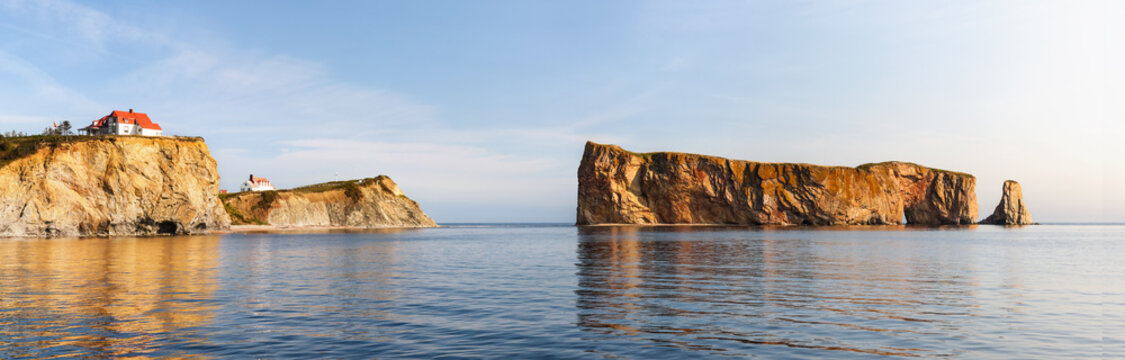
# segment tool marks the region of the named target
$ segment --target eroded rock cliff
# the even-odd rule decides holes
[[[980,222],[982,224],[1007,225],[1029,225],[1034,223],[1028,209],[1024,204],[1022,197],[1022,188],[1018,182],[1011,180],[1004,181],[1001,200],[992,214]]]
[[[80,236],[103,235],[194,234],[229,228],[229,220],[217,196],[219,179],[215,162],[202,139],[138,137],[134,136],[100,136],[96,137],[39,137],[3,139],[0,143],[3,158],[0,162],[0,236]]]
[[[578,173],[578,193],[577,224],[733,224],[754,225],[765,224],[788,225],[900,224],[904,218],[911,224],[974,224],[978,212],[975,191],[975,179],[972,175],[930,168],[910,163],[890,162],[862,165],[856,168],[784,163],[765,163],[734,160],[702,155],[665,152],[640,154],[627,151],[617,146],[587,142]]]
[[[222,196],[225,207],[236,225],[249,224],[271,225],[285,227],[322,226],[337,226],[373,228],[382,227],[433,227],[437,224],[419,208],[417,203],[407,197],[389,177],[381,176],[373,178],[317,184],[289,190],[235,193]]]

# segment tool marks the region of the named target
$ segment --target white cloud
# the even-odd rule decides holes
[[[37,116],[28,116],[6,115],[0,115],[0,124],[16,124],[27,125],[34,124],[39,125],[51,123],[53,120],[45,117]]]
[[[134,27],[129,21],[120,21],[103,12],[67,0],[0,0],[0,7],[19,13],[22,18],[45,24],[44,31],[36,31],[22,28],[24,32],[36,34],[40,37],[73,46],[80,47],[85,51],[94,51],[103,56],[108,55],[120,58],[132,59],[127,52],[115,52],[107,50],[112,42],[123,42],[170,45],[175,42],[163,34]]]
[[[339,178],[359,178],[384,174],[392,176],[414,199],[459,204],[511,205],[526,201],[558,202],[556,186],[573,179],[541,175],[557,164],[550,159],[534,155],[509,155],[490,149],[487,144],[499,142],[579,141],[570,128],[480,129],[454,130],[438,119],[439,109],[385,89],[338,80],[321,64],[302,59],[238,48],[217,38],[208,43],[188,42],[174,37],[111,22],[105,14],[76,4],[58,1],[30,3],[8,1],[6,7],[43,17],[45,23],[62,28],[61,33],[46,34],[61,44],[83,43],[109,59],[119,46],[142,45],[154,59],[139,62],[125,73],[109,74],[95,95],[112,105],[105,106],[82,97],[78,91],[61,86],[44,71],[16,57],[0,53],[0,70],[18,75],[37,89],[37,98],[53,98],[90,111],[90,117],[115,107],[135,107],[154,116],[170,134],[199,135],[206,137],[223,174],[222,187],[235,189],[248,172],[271,177],[276,185],[291,187]],[[29,123],[48,119],[43,116],[4,115],[0,123]]]
[[[224,187],[233,188],[249,172],[270,177],[279,185],[294,186],[330,179],[338,171],[342,179],[389,174],[415,199],[444,203],[510,206],[521,202],[568,210],[573,206],[574,174],[583,141],[590,139],[649,150],[682,150],[753,159],[851,164],[896,159],[978,173],[982,212],[992,208],[1002,179],[1012,176],[1023,182],[1029,202],[1051,217],[1067,215],[1056,208],[1088,216],[1078,207],[1088,203],[1102,204],[1107,219],[1125,219],[1125,199],[1120,198],[1125,163],[1114,156],[1125,151],[1113,134],[1122,133],[1122,43],[1113,36],[1121,27],[1112,22],[1121,2],[1070,4],[1042,3],[1005,10],[1003,4],[933,13],[930,6],[862,4],[801,7],[783,15],[809,23],[770,22],[786,6],[762,4],[732,11],[725,6],[646,3],[640,22],[645,44],[661,43],[648,73],[613,72],[576,90],[601,100],[563,115],[530,109],[512,110],[533,117],[521,125],[500,127],[458,122],[459,115],[421,98],[346,79],[324,63],[240,46],[222,39],[178,36],[111,19],[107,14],[73,2],[0,0],[0,7],[29,22],[0,25],[34,39],[24,42],[63,54],[77,54],[103,72],[84,83],[67,82],[65,72],[36,61],[35,55],[0,47],[1,124],[38,129],[50,119],[96,118],[112,108],[133,108],[153,114],[169,133],[205,136],[221,166]],[[1076,174],[1100,177],[1105,186],[1074,187]],[[758,31],[777,24],[784,28],[784,47],[770,46],[778,32]],[[903,16],[870,18],[872,9]]]
[[[25,90],[17,93],[22,99],[14,99],[10,97],[5,100],[24,102],[30,99],[34,99],[58,104],[71,109],[85,109],[99,107],[98,103],[77,92],[62,85],[46,72],[39,68],[5,51],[0,51],[0,74],[7,74],[19,81],[13,83]],[[8,106],[9,110],[14,106]]]
[[[284,162],[296,162],[305,161],[353,164],[372,162],[394,167],[419,166],[428,166],[432,164],[441,164],[440,169],[445,171],[493,174],[500,176],[535,173],[546,169],[552,165],[544,159],[530,159],[509,155],[496,154],[479,147],[425,143],[395,143],[329,139],[312,139],[308,140],[285,141],[284,145],[296,148],[276,158]]]
[[[268,156],[251,156],[244,151],[215,150],[215,156],[220,159],[220,172],[229,177],[222,180],[224,188],[233,189],[250,173],[270,178],[274,184],[284,188],[340,179],[349,179],[388,175],[398,183],[408,195],[421,203],[424,210],[435,208],[442,221],[483,220],[463,210],[455,212],[441,212],[445,207],[472,204],[488,207],[506,206],[515,207],[531,204],[559,204],[572,202],[575,194],[559,189],[575,189],[575,179],[571,176],[559,176],[556,161],[539,157],[502,154],[479,146],[424,143],[404,143],[327,139],[283,141],[285,150]],[[519,214],[510,214],[523,221]],[[531,220],[546,220],[540,217]]]

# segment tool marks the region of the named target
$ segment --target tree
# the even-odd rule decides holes
[[[59,124],[55,124],[53,123],[51,127],[48,127],[43,130],[42,135],[73,135],[72,128],[69,121],[64,121]]]

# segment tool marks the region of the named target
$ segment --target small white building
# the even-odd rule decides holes
[[[114,110],[108,115],[94,121],[90,126],[78,130],[84,132],[88,135],[131,135],[154,136],[162,136],[162,129],[159,124],[151,121],[147,114],[136,112],[129,108],[128,112],[124,111]]]
[[[244,192],[249,191],[266,191],[277,190],[266,178],[255,177],[251,174],[248,181],[244,182],[240,187],[240,191]]]

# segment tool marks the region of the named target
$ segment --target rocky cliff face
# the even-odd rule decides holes
[[[0,170],[0,236],[57,236],[194,234],[229,228],[229,221],[217,196],[219,178],[215,162],[203,140],[190,139],[120,136],[106,137],[73,137],[24,140],[20,144],[6,138],[0,145],[5,154]]]
[[[288,190],[260,192],[244,192],[224,196],[223,201],[235,224],[258,224],[288,227],[317,226],[378,227],[433,227],[437,224],[419,208],[417,203],[407,197],[389,177],[381,176],[375,178],[319,184]]]
[[[1018,182],[1011,180],[1004,181],[1002,196],[1001,200],[992,214],[979,223],[984,224],[1007,225],[1029,225],[1034,223],[1029,211],[1024,204],[1022,197],[1022,188]]]
[[[849,224],[900,224],[904,217],[909,224],[973,224],[978,212],[975,191],[975,179],[972,175],[929,168],[910,163],[892,162],[862,165],[856,168],[780,163],[766,163],[732,160],[709,156],[666,152],[642,154],[629,152],[617,146],[587,142],[578,173],[578,193],[577,224],[727,224],[826,225]]]

